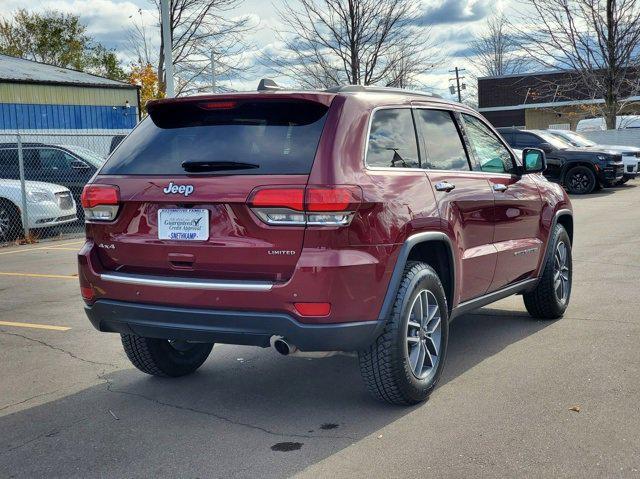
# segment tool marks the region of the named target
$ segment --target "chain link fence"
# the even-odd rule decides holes
[[[126,135],[128,131],[113,131],[96,133],[60,132],[50,130],[45,132],[0,132],[0,246],[15,243],[30,243],[46,238],[73,237],[82,236],[84,229],[84,220],[80,197],[83,187],[100,167],[110,153]]]

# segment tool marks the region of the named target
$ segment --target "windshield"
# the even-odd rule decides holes
[[[79,157],[97,168],[101,167],[105,160],[106,159],[93,151],[87,148],[79,146],[71,145],[58,145],[70,151]]]
[[[570,142],[573,146],[582,147],[591,147],[596,145],[596,143],[578,134],[571,131],[565,131],[561,132],[552,132],[552,134],[562,139]]]
[[[127,136],[111,156],[103,169],[101,174],[154,175],[171,175],[197,172],[197,164],[202,163],[210,174],[213,170],[205,165],[216,164],[215,172],[257,175],[268,174],[306,174],[310,172],[324,124],[328,107],[312,102],[279,100],[262,101],[250,100],[203,103],[187,102],[159,106],[151,111],[149,116]],[[193,168],[183,168],[183,163],[194,164]],[[247,168],[238,168],[239,164],[252,164]],[[230,164],[230,168],[220,168],[225,164]]]
[[[544,131],[539,131],[535,133],[542,138],[546,142],[550,144],[556,148],[561,149],[572,148],[573,145],[568,141],[548,132]]]

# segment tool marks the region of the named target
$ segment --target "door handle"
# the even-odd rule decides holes
[[[493,184],[493,190],[497,192],[503,192],[507,191],[508,187],[507,185],[501,184]]]
[[[446,181],[442,181],[435,184],[435,189],[438,191],[442,191],[449,192],[455,189],[455,185],[450,183]]]

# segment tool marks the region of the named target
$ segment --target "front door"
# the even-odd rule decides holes
[[[469,158],[454,115],[446,110],[422,108],[415,108],[416,124],[424,151],[424,160],[423,165],[427,170],[427,177],[433,188],[436,198],[443,227],[454,240],[458,262],[457,290],[461,293],[458,301],[462,302],[485,294],[492,281],[496,264],[496,250],[492,243],[494,234],[494,196],[487,178],[471,171]]]
[[[495,225],[493,243],[497,251],[497,261],[495,273],[488,291],[497,290],[516,282],[530,278],[535,271],[544,247],[541,239],[540,222],[542,202],[536,182],[531,175],[519,175],[516,159],[495,133],[480,118],[464,113],[463,117],[470,145],[476,161],[475,168],[483,173],[490,183],[495,198],[494,221]]]

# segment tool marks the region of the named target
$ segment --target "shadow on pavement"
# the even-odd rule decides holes
[[[153,477],[281,477],[293,474],[356,442],[401,417],[429,404],[408,408],[388,406],[370,399],[361,380],[355,358],[342,356],[319,360],[278,357],[273,351],[226,347],[218,356],[215,349],[203,368],[191,377],[169,380],[148,377],[135,370],[122,370],[102,376],[103,383],[55,401],[0,418],[0,476]],[[456,319],[452,325],[448,362],[440,387],[506,347],[539,331],[551,323],[532,320],[524,313],[485,309]]]

